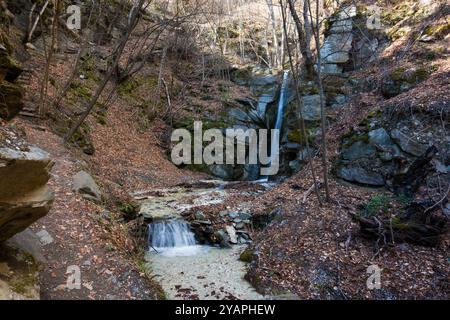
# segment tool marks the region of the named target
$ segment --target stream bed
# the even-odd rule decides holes
[[[222,248],[210,245],[200,245],[196,243],[194,235],[189,225],[181,216],[184,211],[196,206],[223,202],[227,199],[228,192],[221,187],[206,189],[177,188],[160,190],[148,196],[136,195],[141,202],[141,214],[154,222],[148,225],[148,251],[146,255],[146,264],[162,287],[168,299],[252,299],[264,299],[244,278],[247,271],[246,263],[239,260],[240,253],[245,249],[247,245],[234,245],[229,249]]]
[[[265,298],[259,294],[255,290],[244,278],[246,271],[246,264],[238,259],[240,253],[246,246],[235,246],[231,249],[225,249],[208,246],[194,246],[190,248],[175,248],[159,254],[150,252],[146,254],[146,259],[149,263],[156,280],[160,283],[164,290],[168,299],[204,299],[208,300],[213,299],[249,299],[254,300]]]

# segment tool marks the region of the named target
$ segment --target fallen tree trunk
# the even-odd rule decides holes
[[[433,206],[433,201],[429,201],[412,202],[403,209],[399,214],[385,217],[377,216],[365,216],[361,214],[355,214],[354,218],[359,222],[362,234],[368,238],[379,239],[384,239],[385,244],[393,244],[397,242],[407,242],[427,246],[435,246],[439,243],[441,235],[445,234],[448,230],[448,218],[438,213],[439,206]]]

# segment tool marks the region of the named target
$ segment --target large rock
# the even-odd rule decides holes
[[[88,173],[84,171],[80,171],[80,172],[76,174],[73,178],[73,190],[78,193],[82,195],[83,198],[93,201],[98,203],[102,201],[102,195],[100,190],[98,186],[92,177]]]
[[[50,209],[54,198],[52,193],[46,184],[49,178],[49,172],[53,164],[48,154],[39,148],[34,147],[30,147],[28,151],[19,151],[8,148],[0,148],[0,243],[19,232],[24,230],[31,224],[40,218],[46,215]]]
[[[233,244],[237,244],[238,242],[238,241],[235,228],[232,226],[226,226],[225,229],[227,233],[229,238],[229,242]]]
[[[310,121],[315,121],[320,120],[321,116],[320,95],[309,95],[311,96],[306,96],[302,97],[303,101],[303,116],[305,120]]]
[[[343,64],[349,61],[350,57],[349,53],[351,49],[352,45],[353,38],[353,34],[351,33],[334,33],[327,37],[321,49],[321,55],[323,63],[334,64]]]
[[[373,186],[385,186],[385,180],[381,174],[375,172],[371,172],[359,167],[342,167],[337,170],[338,177],[350,182],[355,182],[361,184]]]
[[[22,110],[23,106],[22,100],[23,96],[23,91],[20,86],[6,81],[0,81],[0,117],[7,120],[11,120],[13,118]]]
[[[342,153],[342,157],[343,159],[352,161],[357,159],[374,156],[376,154],[376,150],[373,146],[362,141],[358,141],[353,144],[347,149],[345,149]]]
[[[397,129],[395,129],[391,131],[391,136],[392,138],[400,147],[405,152],[415,156],[422,156],[426,151],[428,147],[426,144],[419,142],[415,141],[415,137],[414,137],[403,132]]]

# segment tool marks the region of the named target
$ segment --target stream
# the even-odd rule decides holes
[[[223,202],[229,193],[221,187],[216,187],[209,189],[193,189],[177,188],[154,191],[148,197],[141,194],[137,197],[141,202],[141,214],[153,221],[148,227],[148,248],[146,259],[149,268],[155,276],[155,280],[160,283],[168,299],[264,299],[244,278],[247,271],[246,263],[239,260],[240,253],[245,249],[247,245],[233,245],[231,249],[222,248],[215,246],[198,244],[188,222],[182,220],[182,213],[193,207]]]
[[[247,271],[246,263],[239,260],[239,256],[249,242],[248,236],[238,235],[236,228],[242,228],[243,221],[250,218],[235,219],[232,225],[228,222],[224,232],[228,234],[233,245],[227,249],[209,245],[199,245],[189,223],[183,219],[183,213],[187,210],[200,206],[223,203],[230,194],[224,187],[225,182],[220,182],[215,187],[203,189],[183,188],[183,187],[161,190],[153,190],[151,195],[147,195],[143,192],[136,194],[136,199],[141,201],[141,214],[146,220],[151,222],[148,226],[148,248],[146,259],[149,268],[153,273],[165,292],[168,299],[241,299],[248,300],[265,299],[244,278]],[[278,103],[275,129],[281,130],[286,102],[286,95],[289,79],[289,72],[284,70]],[[271,93],[262,92],[258,104],[256,112],[261,116],[265,114],[268,103],[274,100],[274,91],[272,87]],[[271,161],[278,160],[280,136],[278,133],[276,140],[271,142]],[[263,184],[268,184],[268,176],[260,176],[258,181]],[[210,221],[197,217],[197,223],[208,225]]]

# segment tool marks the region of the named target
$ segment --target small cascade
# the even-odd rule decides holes
[[[195,234],[191,231],[190,226],[187,222],[180,220],[172,220],[168,221],[153,223],[148,225],[148,243],[150,248],[166,255],[179,256],[185,256],[197,254],[200,246],[196,246]]]

